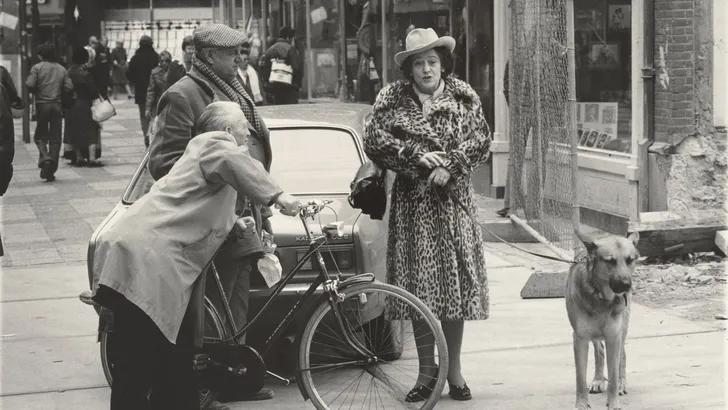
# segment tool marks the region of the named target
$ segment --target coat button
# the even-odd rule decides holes
[[[238,209],[235,212],[236,215],[238,216],[242,216],[242,212],[243,214],[242,210]]]

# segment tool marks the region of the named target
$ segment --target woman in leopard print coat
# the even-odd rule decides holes
[[[483,245],[480,229],[448,195],[455,195],[474,215],[476,208],[470,173],[488,158],[491,135],[482,110],[479,97],[467,83],[449,76],[452,71],[452,37],[439,37],[431,30],[416,29],[407,36],[407,49],[412,51],[400,53],[395,58],[407,79],[388,85],[378,95],[365,130],[364,149],[369,158],[382,168],[395,172],[396,177],[392,190],[387,252],[387,281],[412,293],[422,300],[441,321],[448,345],[450,364],[448,375],[451,396],[465,401],[471,397],[460,370],[460,353],[465,320],[482,320],[488,318],[488,290]],[[428,397],[427,385],[434,380],[432,370],[420,359],[420,375],[416,386],[407,397],[407,401],[419,401]],[[387,314],[407,318],[407,312],[391,312]],[[419,357],[424,357],[422,347],[418,342]],[[418,41],[425,46],[416,46]]]

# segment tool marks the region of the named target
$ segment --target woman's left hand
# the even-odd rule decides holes
[[[433,183],[437,186],[445,186],[449,181],[451,177],[450,173],[446,168],[438,166],[431,173],[428,179],[428,183],[433,184]]]

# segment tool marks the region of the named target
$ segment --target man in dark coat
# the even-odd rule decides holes
[[[143,135],[147,136],[150,121],[146,114],[146,92],[148,88],[151,73],[154,68],[158,66],[159,60],[159,56],[153,48],[153,40],[147,35],[143,35],[139,42],[139,47],[130,61],[128,70],[126,75],[130,82],[134,84],[135,94],[135,102],[138,106]]]
[[[149,173],[157,180],[166,175],[184,152],[192,137],[198,134],[195,124],[207,105],[214,101],[232,101],[238,103],[252,127],[248,145],[252,157],[262,163],[266,171],[270,170],[272,155],[268,129],[258,114],[254,102],[237,79],[237,67],[240,62],[240,48],[246,39],[245,35],[223,24],[210,24],[196,29],[194,35],[195,54],[192,59],[192,66],[185,77],[170,86],[160,99],[158,105],[157,130],[152,139],[149,151]],[[252,216],[255,221],[256,234],[244,236],[234,228],[220,249],[214,261],[222,280],[224,289],[232,310],[236,328],[241,329],[247,322],[250,277],[254,265],[262,254],[261,230],[272,232],[267,218],[273,214],[267,206],[239,199],[235,212],[239,217]],[[232,392],[221,392],[232,400],[261,400],[273,398],[273,392],[267,388],[252,396],[242,397]],[[212,300],[219,300],[212,286],[208,295]]]
[[[11,108],[11,95],[0,80],[0,197],[6,192],[13,175],[13,168],[12,163],[15,151],[14,146],[15,140],[13,118]],[[3,256],[2,241],[0,237],[0,256]],[[5,69],[0,67],[0,75]]]
[[[302,74],[302,66],[296,49],[293,45],[293,41],[295,36],[295,31],[289,27],[285,26],[279,30],[279,37],[273,45],[272,44],[261,57],[260,62],[260,71],[267,85],[268,92],[270,96],[269,101],[272,105],[293,104],[298,104],[298,92],[301,86]],[[273,62],[283,63],[291,67],[292,73],[292,80],[290,84],[279,82],[271,82],[270,78]]]

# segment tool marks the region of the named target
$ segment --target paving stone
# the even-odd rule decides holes
[[[31,219],[36,218],[36,214],[31,205],[29,204],[20,204],[16,205],[0,205],[0,220],[5,221],[11,221]]]
[[[50,194],[54,194],[58,193],[58,189],[54,186],[49,184],[47,185],[28,187],[23,187],[22,190],[25,195],[31,195]]]
[[[105,171],[112,175],[119,176],[129,176],[133,175],[136,171],[138,167],[137,165],[129,165],[123,164],[125,165],[113,166],[109,166],[105,167]]]
[[[122,180],[115,181],[110,181],[90,183],[87,185],[96,190],[114,190],[118,189],[125,190],[128,185],[128,181]]]
[[[67,246],[62,246],[58,248],[58,252],[65,262],[85,262],[87,258],[88,240],[81,243],[72,244]]]
[[[50,238],[40,222],[10,223],[4,222],[2,227],[3,243],[5,247],[7,244],[46,241],[50,241]]]
[[[86,199],[74,199],[69,201],[69,204],[78,212],[82,215],[87,215],[90,213],[109,212],[113,209],[113,205],[108,200],[99,198],[88,198]]]

